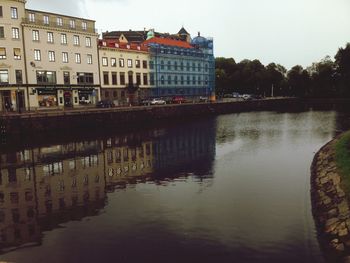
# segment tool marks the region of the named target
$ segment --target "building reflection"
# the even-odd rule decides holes
[[[69,144],[29,149],[17,152],[9,152],[0,154],[0,253],[27,246],[41,245],[42,232],[57,228],[61,224],[74,220],[80,220],[85,217],[98,215],[100,210],[106,205],[107,193],[118,188],[144,181],[152,181],[157,182],[176,178],[184,173],[189,173],[199,177],[210,176],[212,164],[215,154],[215,128],[213,123],[190,125],[183,129],[179,128],[159,130],[154,130],[142,136],[135,135],[117,136],[89,142],[74,142]]]

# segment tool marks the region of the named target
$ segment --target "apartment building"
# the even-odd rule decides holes
[[[26,65],[28,77],[29,94],[28,97],[30,107],[51,107],[76,106],[84,104],[96,103],[99,92],[99,82],[98,63],[97,44],[98,34],[95,33],[95,22],[91,20],[32,10],[25,10],[25,16],[22,20],[25,50],[26,50]]]
[[[99,47],[100,70],[101,80],[101,96],[103,99],[112,100],[117,105],[121,105],[138,104],[140,100],[150,97],[151,92],[150,74],[149,63],[149,56],[148,47],[142,44],[136,43],[131,43],[127,41],[119,40],[99,40]]]
[[[95,30],[95,21],[64,15],[26,9],[24,0],[1,0],[0,5],[0,110],[10,111],[14,110],[86,105],[95,103],[99,99],[100,89],[97,44],[98,35]]]
[[[25,98],[26,94],[26,80],[24,50],[23,40],[22,19],[25,15],[25,0],[19,0],[15,1],[11,0],[2,0],[0,3],[0,110],[8,110],[8,111],[26,107],[27,106]]]

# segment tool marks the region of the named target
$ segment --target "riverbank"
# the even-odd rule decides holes
[[[28,112],[20,114],[4,114],[0,116],[1,135],[15,135],[38,134],[43,133],[47,134],[80,131],[94,131],[104,129],[123,129],[127,127],[143,127],[161,122],[167,122],[180,121],[222,114],[252,111],[285,110],[292,107],[298,100],[294,98],[282,98],[278,99],[273,99],[245,101],[207,103],[188,104],[155,106],[147,106],[101,109],[94,108],[78,110],[50,111],[51,112]]]
[[[326,257],[333,262],[350,262],[350,218],[349,191],[349,170],[350,156],[349,151],[350,131],[337,137],[320,149],[320,151],[316,154],[311,167],[312,176],[311,181],[312,188],[311,192],[313,209],[313,213],[319,233],[320,244],[324,248]]]

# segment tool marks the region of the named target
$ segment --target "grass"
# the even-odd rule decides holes
[[[341,177],[342,176],[344,184],[349,195],[350,191],[350,131],[348,131],[342,136],[335,146],[335,157],[337,166],[339,169]]]

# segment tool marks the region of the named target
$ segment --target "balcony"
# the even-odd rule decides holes
[[[91,27],[87,27],[85,30],[81,25],[77,25],[77,23],[73,29],[70,25],[71,24],[63,23],[62,25],[58,25],[57,22],[52,22],[46,23],[45,24],[43,20],[38,20],[32,21],[28,18],[22,18],[22,24],[33,25],[48,27],[59,29],[70,30],[88,33],[97,33],[97,29]]]

